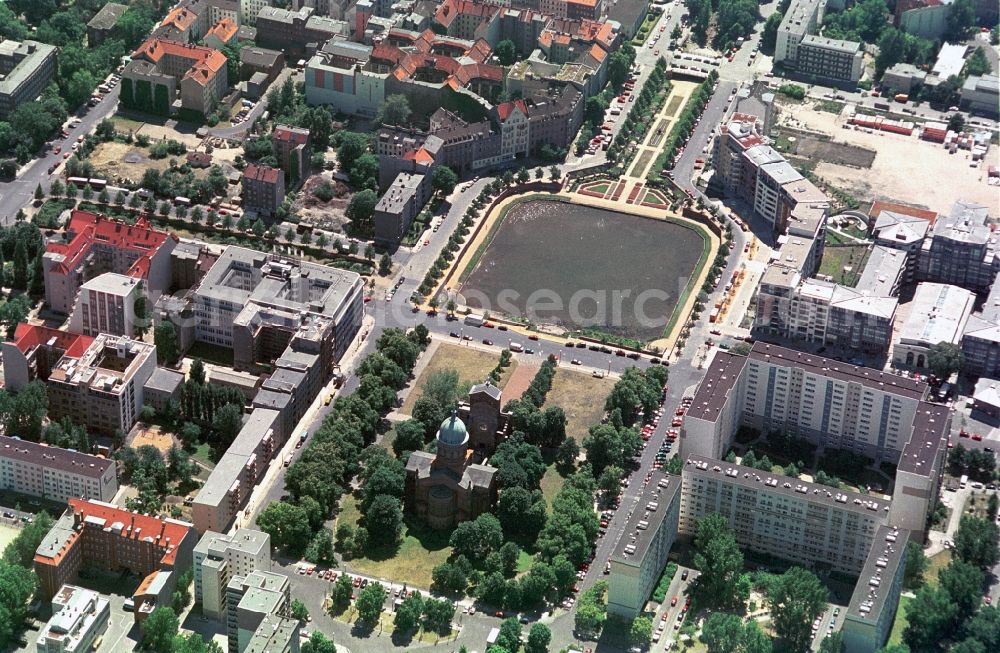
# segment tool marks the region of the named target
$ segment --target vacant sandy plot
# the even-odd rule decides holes
[[[166,454],[174,443],[173,437],[169,434],[161,432],[157,426],[140,430],[133,440],[130,446],[134,449],[144,445],[151,445],[158,449],[161,453]]]
[[[449,369],[457,371],[459,376],[459,386],[484,382],[499,360],[499,354],[467,346],[442,344],[438,348],[412,388],[399,412],[406,415],[411,415],[413,406],[422,393],[422,389],[430,375],[437,371]],[[506,369],[500,379],[499,387],[503,388],[506,382],[517,368],[517,362],[513,360],[511,366]]]
[[[939,212],[948,212],[956,200],[968,200],[992,207],[1000,205],[1000,187],[987,186],[985,165],[970,167],[970,154],[963,150],[951,155],[941,145],[920,140],[916,137],[891,134],[884,132],[869,133],[844,128],[845,119],[833,114],[798,107],[792,116],[788,111],[782,116],[783,120],[793,119],[802,128],[827,134],[835,141],[874,150],[876,154],[870,169],[857,169],[820,161],[815,168],[815,174],[835,186],[843,188],[861,200],[898,200]],[[987,154],[986,165],[997,165],[1000,160],[997,147],[993,146]]]
[[[0,551],[4,550],[17,536],[21,532],[18,528],[5,523],[0,525]]]
[[[581,445],[591,426],[600,422],[603,416],[605,399],[614,385],[614,380],[606,377],[598,378],[589,375],[560,368],[555,374],[552,387],[546,397],[545,407],[560,406],[567,416],[567,435],[575,439]]]
[[[91,155],[90,160],[94,165],[98,175],[109,180],[128,179],[138,182],[142,179],[144,171],[148,168],[153,168],[161,171],[169,169],[170,156],[156,161],[148,157],[148,150],[132,144],[111,141],[99,144]]]

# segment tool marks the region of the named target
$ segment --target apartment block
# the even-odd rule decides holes
[[[249,164],[244,171],[242,179],[242,190],[241,197],[243,206],[248,213],[252,213],[266,219],[271,219],[284,200],[285,196],[285,176],[281,169],[255,164]]]
[[[993,378],[1000,377],[1000,284],[994,283],[979,312],[969,317],[962,340],[962,348],[965,359],[963,370],[971,374]]]
[[[0,436],[0,485],[3,489],[60,502],[77,497],[111,502],[118,490],[116,463],[105,458],[20,439],[16,437]]]
[[[695,394],[681,430],[681,452],[684,457],[724,458],[740,426],[765,431],[778,430],[809,440],[818,445],[852,451],[876,460],[897,463],[897,477],[894,491],[892,525],[923,533],[939,487],[951,418],[947,407],[925,401],[927,384],[876,370],[757,342],[747,357],[718,353]]]
[[[69,498],[68,509],[42,541],[35,553],[33,567],[39,579],[39,590],[45,598],[56,596],[59,588],[74,579],[82,565],[87,564],[111,571],[126,570],[146,578],[135,595],[140,598],[152,579],[164,586],[159,594],[169,600],[178,576],[190,566],[197,536],[191,524],[167,518],[162,519],[128,511],[111,504],[97,501]],[[141,598],[136,601],[135,618],[139,622],[157,606]]]
[[[948,215],[940,215],[934,223],[932,230],[923,242],[919,256],[917,278],[921,280],[958,286],[976,292],[984,292],[990,288],[1000,267],[1000,259],[997,255],[997,238],[988,222],[988,207],[961,201],[955,203]]]
[[[87,42],[89,47],[96,48],[114,33],[114,29],[118,21],[129,7],[125,4],[109,2],[102,7],[87,24]]]
[[[141,218],[131,225],[83,210],[72,210],[70,221],[61,240],[48,241],[43,259],[46,302],[54,312],[69,315],[77,298],[79,288],[88,281],[107,272],[111,272],[143,280],[150,306],[159,294],[169,289],[171,280],[170,255],[179,240],[175,235],[154,229],[145,218]]]
[[[19,106],[37,99],[49,84],[56,72],[57,58],[57,48],[51,45],[29,40],[22,42],[11,40],[5,40],[0,43],[0,119],[4,119]]]
[[[94,591],[71,585],[63,585],[52,599],[52,616],[41,630],[36,643],[36,653],[86,653],[92,649],[96,641],[107,629],[110,618],[110,602],[108,598]]]
[[[181,388],[185,380],[184,373],[158,366],[150,376],[144,386],[143,395],[144,405],[148,405],[161,412],[167,409],[170,402],[180,402]]]
[[[94,337],[101,333],[129,337],[135,335],[138,326],[135,308],[140,298],[146,300],[142,279],[115,273],[104,273],[85,282],[80,288],[70,319],[70,331]]]
[[[228,89],[226,59],[220,50],[166,39],[152,38],[143,43],[132,55],[133,62],[128,65],[122,75],[122,101],[127,107],[164,114],[164,100],[168,107],[173,104],[174,96],[158,90],[154,84],[148,101],[142,88],[165,77],[173,80],[173,87],[180,90],[181,108],[205,115],[211,113]],[[150,75],[160,76],[153,80]]]
[[[429,199],[432,192],[431,174],[401,172],[396,177],[376,205],[373,216],[375,231],[375,243],[379,246],[389,248],[397,247],[402,239],[408,232],[413,220]],[[428,166],[427,173],[431,172]]]
[[[3,343],[2,348],[4,382],[7,389],[15,391],[36,380],[46,381],[53,368],[64,355],[79,356],[90,346],[94,338],[47,327],[22,323],[16,326],[13,339]]]
[[[134,424],[142,407],[144,386],[156,367],[156,351],[153,345],[124,337],[101,334],[82,352],[75,356],[67,351],[51,370],[48,377],[49,418],[57,419],[67,416],[76,424],[98,433],[112,435],[117,431],[127,433]]]
[[[881,210],[876,217],[872,232],[878,246],[897,250],[903,253],[905,258],[903,282],[908,283],[913,282],[916,278],[917,265],[923,243],[931,227],[931,221],[923,217],[890,210]]]
[[[719,513],[727,519],[739,544],[754,551],[771,555],[807,566],[822,566],[838,572],[856,575],[862,570],[879,528],[887,522],[890,502],[883,499],[827,487],[703,456],[687,455],[683,466],[679,526],[681,534],[694,535],[700,520],[713,513]]]
[[[249,641],[243,653],[298,653],[300,649],[300,633],[301,623],[298,619],[273,615],[266,615]]]
[[[227,614],[227,588],[233,577],[244,577],[255,571],[271,572],[272,566],[269,534],[250,529],[239,529],[231,535],[210,531],[205,532],[193,551],[195,601],[201,604],[203,613],[212,619],[223,619]]]
[[[842,629],[846,653],[873,653],[886,643],[896,614],[902,589],[905,570],[905,551],[909,536],[908,530],[882,526],[876,533],[873,545],[863,568],[849,604]]]
[[[995,117],[1000,113],[1000,76],[993,74],[978,76],[969,76],[963,85],[961,91],[961,104],[965,109],[978,114]]]
[[[610,570],[608,593],[608,612],[627,619],[635,618],[642,611],[666,565],[669,552],[678,532],[681,478],[655,471],[641,494],[629,509],[630,516],[610,560]]]
[[[810,34],[803,37],[797,47],[796,71],[800,74],[811,78],[824,79],[836,82],[858,83],[864,71],[862,43],[830,38]]]
[[[274,429],[280,415],[278,411],[263,409],[255,409],[194,499],[192,507],[194,525],[200,533],[226,531],[266,471],[271,460],[283,441]]]
[[[301,7],[297,12],[272,6],[264,6],[256,15],[257,42],[263,47],[290,52],[303,52],[308,44],[321,44],[335,38],[347,39],[350,35],[350,27],[346,22],[327,17],[315,15],[313,7]]]
[[[276,124],[272,134],[272,141],[275,154],[281,169],[285,171],[288,181],[293,184],[300,180],[307,178],[310,174],[312,151],[309,129]]]
[[[821,22],[827,0],[793,0],[786,11],[778,29],[774,59],[775,64],[782,63],[786,65],[794,65],[798,58],[798,47],[804,37],[813,33]]]
[[[913,299],[909,305],[909,314],[893,347],[893,362],[898,367],[925,369],[929,368],[929,351],[939,343],[944,342],[957,345],[961,342],[976,301],[975,294],[960,287],[944,284],[924,282],[917,285]]]
[[[228,653],[245,653],[251,640],[269,617],[290,618],[290,582],[286,576],[262,571],[254,571],[245,576],[233,577],[226,588]]]

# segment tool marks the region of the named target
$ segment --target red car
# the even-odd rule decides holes
[[[530,335],[529,334],[528,339],[534,341],[538,341],[539,339],[540,338],[536,335]]]
[[[978,434],[973,434],[971,438],[975,441],[982,441],[982,436]]]
[[[674,418],[671,423],[672,428],[673,427],[678,427],[682,426],[683,422],[679,417],[678,418]]]
[[[675,596],[671,599],[671,603],[670,604],[672,607],[676,605],[678,601],[678,597],[676,596]]]
[[[681,406],[676,409],[675,414],[677,416],[683,416],[683,415],[685,411],[684,407]]]

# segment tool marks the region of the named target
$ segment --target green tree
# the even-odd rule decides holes
[[[359,234],[370,234],[373,228],[372,223],[372,218],[378,198],[374,191],[366,188],[354,194],[351,199],[344,214],[352,221],[352,226]]]
[[[501,66],[510,66],[514,64],[517,56],[515,44],[510,39],[506,39],[499,42],[494,50],[494,54],[497,58]]]
[[[17,535],[5,548],[2,555],[3,562],[12,565],[19,565],[27,569],[31,568],[35,553],[44,537],[51,530],[55,520],[44,511],[35,516],[34,520],[21,528]]]
[[[27,290],[29,266],[28,268],[28,252],[26,243],[24,237],[18,237],[15,243],[13,255],[13,275],[11,283],[12,288],[19,290]]]
[[[954,538],[954,552],[959,559],[981,568],[989,568],[996,564],[998,559],[998,527],[994,522],[965,515],[961,519]]]
[[[499,550],[503,542],[503,531],[499,520],[491,514],[483,513],[474,520],[460,523],[452,533],[449,543],[455,555],[464,555],[470,559],[485,559],[491,552]]]
[[[822,640],[819,651],[818,653],[845,653],[845,645],[842,632],[838,631],[828,635]]]
[[[305,604],[297,598],[292,600],[291,607],[291,611],[292,617],[304,622],[309,618],[309,612]]]
[[[941,379],[946,379],[954,373],[959,371],[962,367],[964,363],[964,355],[960,346],[946,341],[942,341],[931,347],[928,354],[928,366],[935,375]]]
[[[387,276],[390,274],[392,265],[392,260],[388,253],[384,253],[380,258],[378,268],[378,272],[380,276]]]
[[[640,615],[633,620],[630,626],[628,635],[629,643],[640,648],[646,648],[651,644],[653,626],[651,618],[645,615]]]
[[[412,112],[407,97],[401,94],[393,94],[386,97],[384,102],[380,105],[377,116],[377,121],[382,124],[389,125],[398,125],[400,126],[408,124]]]
[[[773,581],[767,595],[771,609],[774,627],[776,634],[791,645],[793,650],[806,650],[811,639],[810,627],[813,621],[824,609],[830,594],[816,576],[800,567],[793,567]]]
[[[397,424],[395,428],[395,436],[392,443],[393,451],[398,458],[403,459],[413,452],[421,449],[424,443],[424,426],[418,421],[414,419],[411,419]]]
[[[777,34],[778,28],[783,19],[783,13],[775,12],[768,16],[762,31],[760,42],[760,47],[762,51],[769,54],[774,52],[776,46]]]
[[[144,650],[151,651],[155,653],[173,653],[173,642],[179,631],[179,621],[174,611],[168,607],[161,607],[154,610],[143,623],[141,645]]]
[[[375,624],[377,621],[387,595],[387,592],[382,584],[377,582],[372,582],[359,592],[356,604],[359,619],[371,625]]]
[[[386,495],[379,495],[374,497],[364,515],[363,522],[369,533],[369,543],[373,546],[394,546],[399,540],[402,530],[403,520],[400,502],[398,498]]]
[[[969,617],[981,602],[984,579],[983,572],[977,567],[959,559],[953,559],[946,568],[940,571],[938,578],[940,586],[950,597],[957,610],[957,617],[960,622]]]
[[[704,623],[702,630],[701,639],[706,645],[708,653],[729,653],[737,651],[742,640],[744,630],[742,620],[737,615],[720,612],[713,612]]]
[[[450,194],[454,189],[458,181],[458,177],[454,171],[449,167],[445,165],[441,165],[436,167],[432,174],[431,183],[434,190],[445,196]]]
[[[952,602],[948,593],[942,589],[925,586],[918,590],[915,597],[905,606],[907,625],[902,637],[904,641],[913,651],[936,650],[939,643],[945,640],[955,622],[958,612],[957,606]]]
[[[524,653],[547,653],[551,638],[551,631],[547,625],[539,623],[534,623],[529,632],[527,641],[524,648]]]
[[[978,46],[967,59],[965,65],[964,73],[968,76],[979,76],[988,74],[993,71],[991,66],[983,48]]]
[[[293,553],[301,553],[311,539],[311,533],[307,514],[300,506],[283,501],[278,501],[270,504],[257,516],[256,523],[261,530],[269,534],[274,545]]]
[[[337,649],[333,641],[327,637],[319,630],[314,630],[311,634],[308,639],[303,642],[301,646],[301,653],[336,653]]]
[[[959,42],[964,41],[975,26],[976,18],[976,10],[974,0],[956,0],[949,6],[946,18],[946,29],[945,34],[946,40],[953,42]]]
[[[904,562],[905,567],[904,578],[904,587],[908,589],[914,590],[923,585],[924,580],[923,575],[927,568],[928,562],[923,553],[922,547],[917,543],[912,541],[907,543]]]
[[[331,598],[333,605],[341,609],[349,605],[353,591],[352,582],[348,574],[343,574],[338,577],[331,591]]]
[[[605,468],[598,479],[598,487],[602,492],[606,501],[610,503],[616,501],[621,491],[621,480],[626,477],[623,469],[615,465],[612,465]]]
[[[366,135],[359,133],[346,131],[339,134],[339,145],[337,151],[338,162],[342,172],[349,173],[353,167],[356,160],[368,150],[368,139]]]
[[[418,592],[406,597],[396,609],[394,620],[394,624],[395,630],[401,633],[409,633],[415,630],[419,626],[420,618],[423,612],[423,601],[422,597]]]
[[[169,363],[178,360],[180,353],[175,326],[170,321],[163,321],[154,328],[154,344],[156,348],[158,361],[161,363]]]

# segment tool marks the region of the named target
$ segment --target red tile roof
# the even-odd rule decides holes
[[[16,326],[13,342],[21,352],[27,354],[29,350],[41,344],[50,342],[54,339],[53,346],[64,350],[68,356],[79,357],[88,348],[93,341],[92,337],[71,333],[43,326],[21,323]]]
[[[306,144],[309,135],[301,131],[297,131],[284,125],[279,125],[274,128],[272,134],[274,139],[299,145]]]
[[[74,498],[70,498],[68,502],[71,511],[84,517],[95,517],[104,520],[108,527],[117,522],[124,525],[120,536],[124,539],[142,539],[151,538],[156,544],[165,549],[161,562],[166,565],[174,565],[178,546],[194,527],[170,520],[165,520],[133,512],[98,502]]]
[[[266,183],[273,184],[277,183],[279,177],[282,173],[281,169],[254,164],[249,164],[244,171],[244,178],[248,178],[255,181],[260,181]]]
[[[232,18],[225,16],[209,30],[206,36],[213,35],[219,39],[224,43],[230,42],[236,35],[238,31],[238,27],[236,23]]]
[[[99,243],[116,248],[142,253],[126,274],[138,278],[145,278],[148,273],[152,255],[170,238],[178,240],[176,235],[153,229],[144,217],[139,218],[135,224],[131,225],[86,211],[73,210],[67,232],[72,237],[68,243],[48,243],[47,252],[61,254],[66,258],[52,268],[56,274],[67,274],[76,269],[79,263],[95,243]]]
[[[518,100],[501,103],[496,108],[501,121],[506,121],[513,112],[514,108],[519,109],[523,115],[527,116],[528,113],[526,105],[523,99],[518,99]]]
[[[197,20],[198,16],[185,7],[176,7],[167,14],[161,25],[172,25],[181,31],[185,31],[191,27]]]

